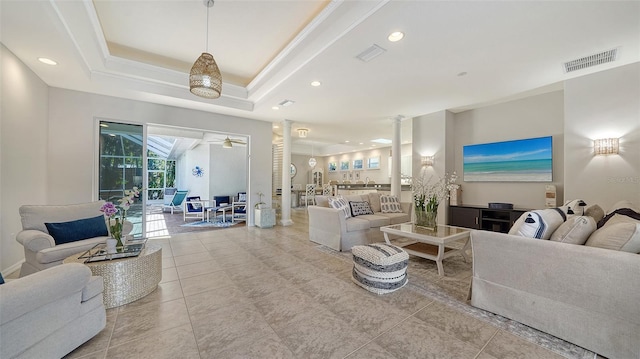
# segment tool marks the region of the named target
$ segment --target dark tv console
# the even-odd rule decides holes
[[[507,233],[516,220],[525,212],[530,211],[527,209],[502,209],[468,205],[469,206],[449,206],[449,225],[475,229],[479,229],[498,232]]]

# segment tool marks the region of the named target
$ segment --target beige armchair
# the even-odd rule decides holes
[[[24,205],[19,208],[23,230],[17,234],[16,240],[24,246],[25,261],[21,266],[20,277],[62,264],[64,259],[71,255],[88,250],[98,243],[105,242],[108,236],[101,236],[57,245],[54,239],[49,233],[45,223],[54,223],[67,222],[80,219],[96,217],[104,214],[99,210],[104,203],[104,200],[86,203],[67,205]],[[128,234],[134,226],[126,220],[123,227],[123,234]]]
[[[12,280],[0,286],[0,358],[61,358],[103,330],[106,325],[106,312],[103,302],[103,277],[92,276],[89,268],[82,264],[75,263],[62,265],[35,273],[26,277]]]

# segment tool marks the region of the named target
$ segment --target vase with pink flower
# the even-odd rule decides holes
[[[112,239],[116,239],[116,250],[120,253],[123,249],[124,245],[122,241],[123,235],[123,225],[125,221],[127,211],[134,202],[134,198],[139,196],[139,190],[136,186],[131,190],[125,190],[125,196],[117,201],[119,202],[118,207],[111,202],[105,202],[99,210],[104,213],[104,215],[108,222],[109,231]],[[108,249],[111,247],[108,242],[107,245]]]

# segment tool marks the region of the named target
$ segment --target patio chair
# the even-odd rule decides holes
[[[183,217],[184,221],[192,218],[199,219],[204,222],[205,217],[205,213],[206,209],[205,204],[209,200],[201,200],[200,196],[191,196],[186,198],[186,200],[184,203]]]
[[[246,192],[239,192],[237,196],[237,201],[232,202],[232,222],[234,223],[237,221],[246,221],[247,217],[247,205],[246,207],[247,201]]]
[[[186,191],[177,190],[174,195],[168,203],[163,204],[163,213],[165,209],[170,209],[172,214],[176,211],[184,211],[182,206],[185,199],[187,195],[188,191],[184,190]]]

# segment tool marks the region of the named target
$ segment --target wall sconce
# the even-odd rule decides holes
[[[607,138],[605,139],[598,139],[594,140],[594,151],[595,155],[600,155],[619,154],[619,138]]]
[[[298,132],[298,136],[301,138],[306,138],[309,130],[305,128],[301,128],[297,130]]]
[[[433,166],[434,162],[434,156],[422,156],[421,161],[422,166]]]

